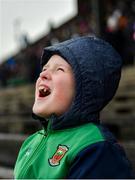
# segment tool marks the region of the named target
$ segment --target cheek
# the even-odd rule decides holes
[[[54,97],[59,98],[57,99],[63,101],[64,100],[65,90],[64,84],[63,84],[59,82],[56,84],[55,94],[56,96]]]
[[[66,80],[62,81],[62,80],[57,82],[56,85],[57,89],[56,87],[57,95],[56,97],[59,98],[59,101],[65,102],[69,103],[73,98],[75,89],[74,84],[74,82],[70,79],[68,79],[65,81]]]

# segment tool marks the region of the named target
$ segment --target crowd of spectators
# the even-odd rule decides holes
[[[22,48],[19,53],[8,59],[0,65],[0,88],[4,87],[15,86],[22,84],[31,83],[35,82],[40,72],[40,59],[42,51],[45,46],[49,46],[70,38],[78,36],[87,35],[96,35],[96,24],[95,19],[92,13],[88,12],[83,14],[79,14],[64,24],[57,28],[54,28],[53,25],[50,25],[50,32],[45,36],[32,44],[29,42],[27,47]],[[119,8],[119,6],[114,6],[111,10],[107,12],[103,21],[105,21],[104,26],[104,32],[102,32],[102,37],[111,43],[114,47],[121,55],[124,61],[124,64],[134,64],[135,54],[135,16],[129,14],[128,10],[124,8]],[[122,4],[120,7],[123,7]]]

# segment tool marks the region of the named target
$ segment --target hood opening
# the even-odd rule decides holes
[[[115,93],[119,83],[121,71],[122,62],[120,57],[118,53],[114,50],[112,46],[103,40],[93,37],[80,37],[73,39],[60,43],[56,45],[45,48],[41,60],[41,66],[47,63],[52,55],[57,54],[64,58],[72,67],[75,76],[76,86],[76,95],[73,103],[69,110],[59,117],[53,117],[52,121],[52,125],[53,129],[62,129],[66,128],[73,127],[90,122],[95,122],[95,123],[99,122],[99,114],[106,104],[111,100]]]

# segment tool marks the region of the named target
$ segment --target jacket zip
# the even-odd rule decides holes
[[[19,172],[21,172],[19,176],[19,180],[20,178],[24,178],[23,177],[26,173],[28,169],[31,164],[31,162],[35,159],[36,159],[37,156],[43,148],[43,146],[44,148],[47,140],[48,140],[49,134],[48,132],[50,127],[50,123],[48,123],[47,131],[46,132],[44,128],[44,133],[43,137],[33,153],[29,159],[24,165],[22,168],[23,169]]]

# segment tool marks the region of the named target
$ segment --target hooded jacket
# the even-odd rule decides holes
[[[75,97],[68,111],[59,117],[52,113],[48,124],[46,120],[35,115],[41,121],[44,126],[44,130],[40,131],[33,135],[25,141],[20,151],[15,168],[15,178],[53,178],[51,179],[60,178],[81,179],[88,178],[124,178],[131,178],[132,174],[130,164],[123,150],[119,145],[114,137],[107,129],[100,125],[99,114],[100,112],[113,97],[117,89],[119,82],[121,73],[122,61],[117,52],[106,42],[100,39],[93,37],[79,37],[74,39],[68,40],[59,44],[45,48],[41,60],[41,65],[46,64],[52,55],[57,54],[64,58],[71,66],[74,73],[76,84],[76,92]],[[28,162],[26,157],[30,155]]]

